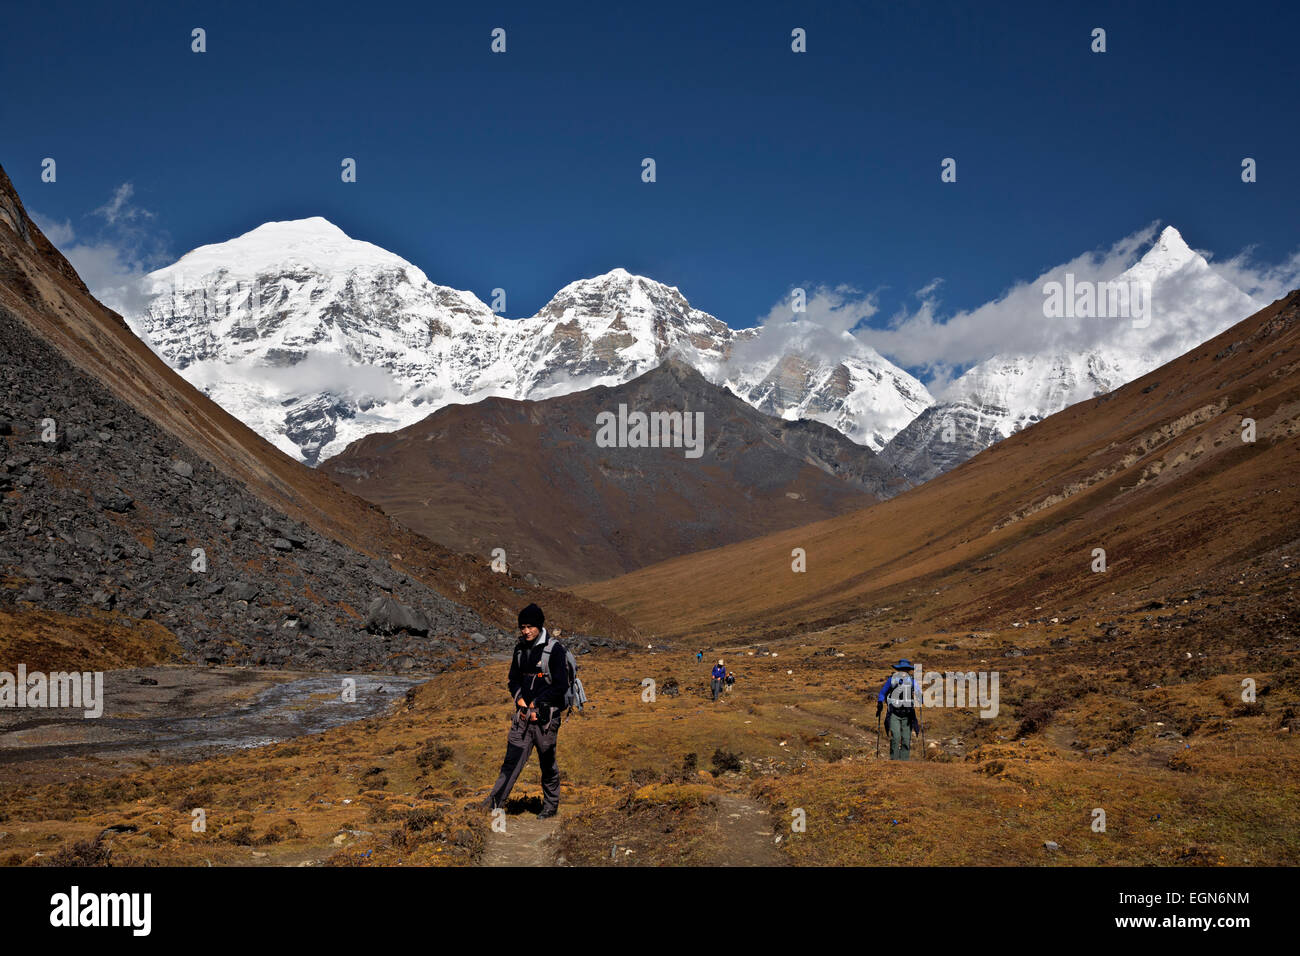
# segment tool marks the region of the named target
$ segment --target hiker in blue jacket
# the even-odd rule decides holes
[[[711,674],[711,679],[712,699],[716,702],[722,694],[724,689],[727,673],[723,659],[719,659],[717,663],[713,668]]]
[[[886,725],[890,741],[890,760],[910,760],[911,735],[913,731],[921,729],[918,711],[921,703],[920,692],[913,675],[913,665],[906,659],[902,659],[893,666],[894,673],[887,678],[878,693],[876,713],[879,722],[883,706],[888,703],[888,713]]]

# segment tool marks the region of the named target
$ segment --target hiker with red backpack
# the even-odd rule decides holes
[[[565,708],[581,707],[586,699],[576,675],[576,662],[571,653],[545,629],[543,610],[535,604],[529,604],[518,615],[520,636],[513,653],[508,676],[508,685],[515,709],[507,739],[507,750],[498,779],[485,803],[489,809],[503,808],[533,749],[537,750],[542,777],[543,807],[538,820],[557,816],[560,795],[560,777],[556,759],[557,735]]]

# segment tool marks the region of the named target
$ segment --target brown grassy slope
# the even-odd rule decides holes
[[[183,380],[131,332],[121,317],[95,300],[67,261],[30,220],[6,173],[0,168],[0,303],[19,317],[77,367],[102,381],[112,392],[190,447],[196,454],[245,485],[261,499],[336,541],[396,565],[458,603],[471,607],[486,619],[513,628],[517,608],[535,599],[574,630],[628,637],[632,633],[626,622],[607,610],[562,592],[530,588],[520,580],[491,573],[486,556],[474,557],[453,552],[405,529],[372,505],[342,490],[329,479],[280,452]]]
[[[618,387],[600,386],[538,402],[493,398],[469,405],[450,405],[401,430],[366,436],[320,466],[322,471],[418,531],[440,534],[449,544],[482,553],[503,547],[511,564],[563,585],[612,577],[665,559],[858,510],[897,491],[904,483],[871,452],[819,422],[788,422],[762,414],[681,361],[671,360]],[[597,417],[622,406],[641,411],[691,412],[703,416],[704,434],[699,458],[686,458],[682,448],[598,448]]]
[[[576,590],[625,614],[641,628],[658,635],[735,633],[760,620],[768,633],[884,614],[898,626],[977,626],[1049,604],[1062,612],[1081,602],[1095,603],[1127,589],[1157,588],[1216,574],[1222,564],[1294,540],[1300,532],[1295,480],[1300,418],[1300,293],[1294,292],[1184,356],[1105,396],[1073,406],[988,449],[961,467],[897,498],[850,515],[668,562]],[[790,553],[797,547],[807,552],[807,573],[792,573]],[[1091,572],[1092,550],[1106,550],[1108,571]],[[1257,421],[1257,441],[1242,441],[1242,419]]]
[[[96,610],[86,617],[71,617],[52,610],[29,608],[16,611],[0,610],[0,661],[4,662],[3,668],[12,671],[16,662],[24,662],[30,671],[95,670],[173,663],[182,660],[182,650],[172,633],[156,621],[133,619]]]

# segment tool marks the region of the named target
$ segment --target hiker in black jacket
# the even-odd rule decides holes
[[[545,819],[556,815],[560,796],[559,773],[556,761],[556,744],[566,692],[570,683],[565,648],[543,628],[544,614],[536,604],[530,604],[519,613],[520,638],[515,648],[508,678],[508,684],[515,710],[507,740],[507,749],[499,777],[486,803],[492,809],[503,807],[534,747],[538,752],[543,792],[543,808],[537,818]]]

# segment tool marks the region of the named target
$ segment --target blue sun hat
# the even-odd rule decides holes
[[[893,669],[898,670],[913,670],[914,668],[911,662],[905,658],[899,660],[898,664],[893,665]]]

